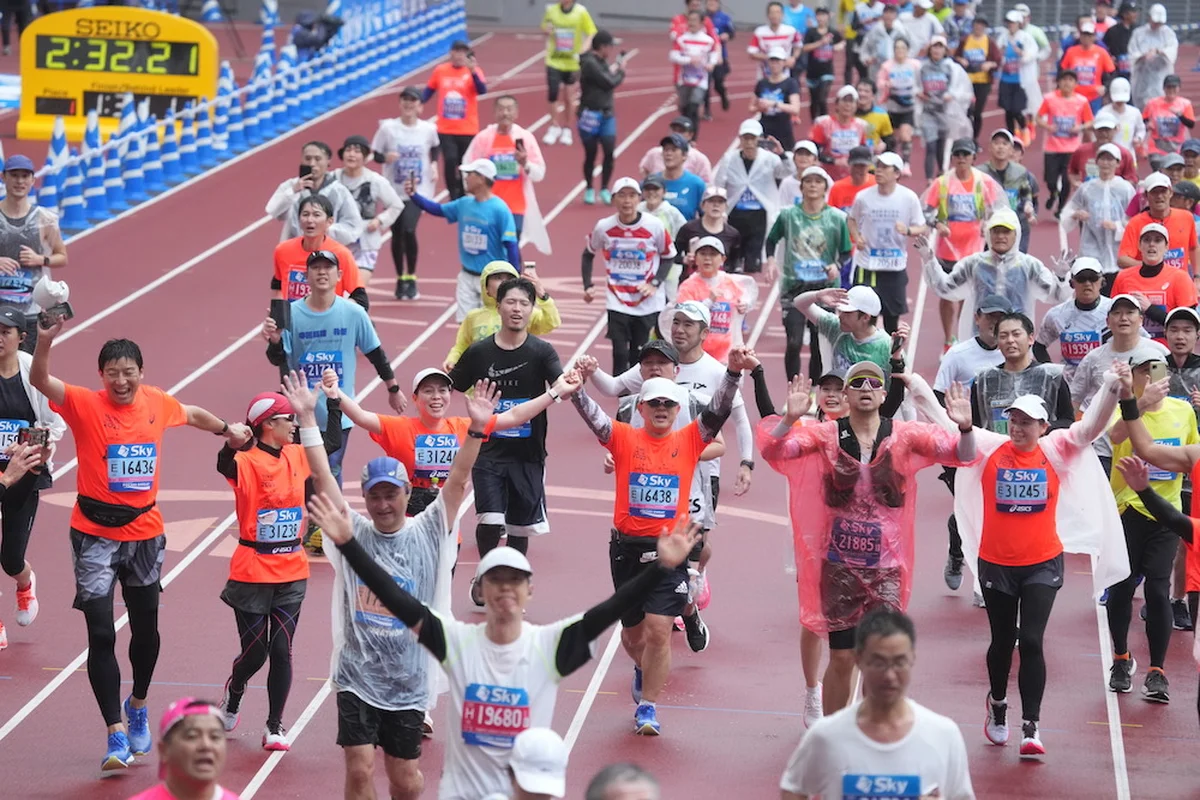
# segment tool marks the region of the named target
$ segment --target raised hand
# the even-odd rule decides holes
[[[1156,405],[1166,398],[1169,394],[1169,378],[1164,378],[1159,381],[1147,383],[1143,390],[1139,405],[1144,410],[1152,407]]]
[[[338,398],[340,394],[339,381],[336,371],[331,368],[326,368],[322,373],[322,377],[318,385],[327,398],[334,399]]]
[[[1118,378],[1122,397],[1127,399],[1133,397],[1132,378],[1132,371],[1128,363],[1120,360],[1114,360],[1111,366],[1111,370]]]
[[[972,414],[969,392],[963,384],[956,381],[951,384],[945,396],[945,406],[947,414],[958,426],[961,432],[965,432],[971,429],[973,425]]]
[[[811,406],[812,398],[811,394],[812,386],[811,380],[806,375],[798,375],[789,382],[787,391],[784,418],[790,423],[794,423],[806,414]]]
[[[1120,459],[1116,465],[1130,488],[1137,492],[1142,491],[1149,488],[1149,466],[1144,460],[1134,456],[1128,456]]]
[[[232,423],[229,427],[226,437],[229,446],[234,449],[239,449],[253,439],[253,432],[249,425],[242,423]]]
[[[658,564],[664,568],[672,569],[684,563],[698,538],[700,528],[699,524],[693,523],[688,516],[681,516],[677,520],[673,529],[664,532],[659,536],[657,544]]]
[[[553,385],[552,388],[557,395],[564,398],[569,396],[583,386],[583,380],[577,369],[572,369],[559,376]]]
[[[312,495],[308,503],[308,507],[310,518],[322,531],[323,536],[338,545],[347,543],[352,537],[352,528],[344,507],[340,508],[322,492]]]
[[[914,238],[914,247],[923,260],[930,260],[933,256],[933,250],[927,235],[923,234]]]
[[[473,392],[464,395],[469,418],[474,426],[480,429],[486,426],[494,412],[501,393],[494,383],[484,378],[476,382]]]
[[[751,349],[744,347],[735,347],[730,350],[727,362],[728,370],[735,373],[750,370],[759,364],[758,360]]]
[[[579,357],[575,360],[574,368],[580,376],[581,382],[586,382],[587,379],[599,369],[599,361],[594,357],[586,354]]]
[[[278,343],[281,339],[281,334],[275,319],[271,317],[267,317],[263,323],[261,330],[261,334],[264,339],[270,343]]]
[[[299,415],[306,413],[315,413],[315,409],[317,400],[316,396],[308,386],[306,380],[293,370],[282,378],[281,387],[281,393],[287,398],[293,409]]]

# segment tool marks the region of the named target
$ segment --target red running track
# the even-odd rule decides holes
[[[292,173],[301,142],[320,137],[335,144],[351,132],[372,133],[379,118],[394,115],[394,94],[367,99],[244,158],[72,244],[70,273],[81,324],[53,350],[55,374],[88,385],[99,343],[114,336],[138,337],[145,351],[148,381],[177,390],[182,399],[236,419],[250,396],[273,382],[255,331],[265,312],[270,253],[277,240],[277,223],[260,223],[263,204],[278,181]],[[711,573],[715,600],[706,615],[713,637],[709,651],[695,656],[680,639],[663,712],[664,737],[644,740],[630,734],[629,661],[607,633],[597,641],[597,659],[564,683],[553,726],[574,743],[568,793],[576,797],[596,769],[615,760],[633,759],[655,770],[674,797],[775,796],[778,774],[802,731],[795,587],[782,479],[763,467],[747,497],[724,499]],[[1045,712],[1046,765],[1017,765],[1015,748],[989,748],[980,735],[987,622],[964,591],[952,595],[940,584],[949,496],[931,472],[921,480],[920,579],[911,604],[921,634],[914,697],[963,724],[980,797],[1108,797],[1117,795],[1095,608],[1088,598],[1087,564],[1075,562],[1047,634],[1051,677]],[[66,533],[74,473],[66,473],[46,496],[29,556],[38,573],[43,613],[29,630],[9,626],[11,645],[0,657],[0,768],[7,794],[35,798],[126,798],[154,782],[153,757],[111,780],[97,781],[103,731],[85,676],[62,672],[76,666],[85,641],[80,616],[69,607],[72,587]],[[163,648],[151,697],[152,719],[178,694],[218,697],[237,646],[231,613],[217,598],[227,574],[231,494],[212,468],[217,446],[209,438],[182,430],[169,436],[160,497],[171,535],[161,621]],[[329,665],[329,568],[317,562],[295,645],[295,680],[285,720],[295,739],[291,754],[269,758],[258,746],[265,709],[264,675],[251,682],[240,727],[232,736],[223,783],[237,792],[272,797],[339,797],[343,776],[332,700],[324,689]],[[529,619],[542,623],[585,608],[611,592],[605,553],[613,484],[600,470],[601,450],[571,410],[554,412],[548,492],[553,534],[531,546],[539,577]],[[450,315],[456,259],[452,230],[431,218],[422,223],[422,301],[402,304],[391,299],[392,271],[384,264],[372,287],[372,315],[403,384],[419,368],[441,361],[454,336]],[[583,238],[603,211],[579,203],[579,148],[548,148],[549,175],[537,190],[557,251],[538,261],[563,312],[564,325],[550,337],[565,359],[578,349],[605,350],[600,308],[579,302],[577,256]],[[1132,695],[1120,699],[1122,731],[1132,797],[1183,797],[1193,791],[1187,765],[1196,740],[1189,649],[1178,636],[1169,659],[1177,699],[1171,708],[1150,707]],[[641,48],[619,102],[619,174],[630,174],[669,121],[663,36],[627,36],[627,48]],[[495,89],[516,91],[525,105],[522,122],[532,125],[544,112],[539,42],[498,33],[476,47]],[[925,297],[914,366],[928,376],[936,369],[939,335],[934,299]],[[759,346],[777,391],[782,391],[782,334],[771,309]],[[702,128],[702,146],[715,161],[744,115],[735,109]],[[463,597],[474,554],[469,544],[473,514],[462,520],[468,541],[454,597],[456,613],[471,616]],[[441,729],[422,756],[429,797],[435,793],[443,744]],[[358,433],[350,445],[347,476],[353,476],[376,449]],[[1051,221],[1036,231],[1034,253],[1049,253],[1057,240]],[[749,64],[737,57],[735,93],[751,86]],[[368,408],[387,410],[380,392],[367,397]],[[69,441],[59,456],[60,470],[73,455]],[[11,594],[0,602],[0,613],[7,618]],[[130,297],[119,310],[87,322]]]

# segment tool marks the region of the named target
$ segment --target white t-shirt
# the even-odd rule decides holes
[[[1112,298],[1101,296],[1096,307],[1092,309],[1080,309],[1073,298],[1055,306],[1047,311],[1038,330],[1035,341],[1048,348],[1052,342],[1059,341],[1062,362],[1064,366],[1064,376],[1070,385],[1076,369],[1088,352],[1101,346],[1104,336],[1107,332],[1107,313],[1112,304]]]
[[[673,239],[662,222],[652,212],[641,213],[634,223],[626,225],[614,214],[599,220],[585,243],[587,251],[603,259],[607,274],[606,287],[606,307],[608,311],[634,316],[657,314],[665,307],[665,289],[661,286],[648,296],[642,298],[639,288],[654,278],[663,260],[673,261],[676,254]]]
[[[975,796],[969,774],[965,744],[957,723],[907,699],[914,716],[913,728],[901,741],[882,744],[867,737],[858,726],[857,713],[862,701],[822,719],[809,729],[792,755],[781,779],[780,789],[826,800],[873,800],[877,798],[917,798],[928,794],[936,787],[944,800],[974,800]]]
[[[984,369],[998,367],[1004,363],[1004,357],[997,348],[985,349],[976,336],[970,339],[960,342],[951,347],[943,357],[936,374],[933,386],[934,390],[943,393],[947,392],[953,382],[958,382],[969,388],[978,372]]]
[[[406,125],[398,118],[381,121],[372,143],[372,150],[381,153],[395,152],[400,156],[396,161],[383,165],[383,173],[391,182],[403,199],[407,199],[402,187],[411,173],[416,175],[415,181],[418,193],[425,197],[433,198],[436,188],[432,179],[432,149],[440,146],[436,126],[433,122],[419,119],[413,126]]]
[[[1103,107],[1094,117],[1098,121],[1103,117],[1113,120],[1116,124],[1113,141],[1132,151],[1136,142],[1144,140],[1146,135],[1145,123],[1142,112],[1127,102],[1122,112],[1118,114],[1116,110],[1111,104]]]
[[[867,243],[867,248],[856,250],[854,257],[854,268],[875,271],[900,272],[906,270],[908,255],[908,238],[895,229],[898,222],[913,227],[926,224],[921,202],[914,191],[898,184],[889,195],[881,195],[878,186],[870,186],[857,194],[848,216],[853,220]]]
[[[515,736],[531,727],[551,727],[560,676],[555,668],[558,646],[563,631],[583,617],[578,615],[544,626],[524,622],[521,637],[508,645],[498,645],[487,639],[484,623],[469,624],[438,615],[444,627],[447,647],[443,668],[449,680],[449,725],[444,766],[438,794],[439,800],[476,800],[491,793],[508,791],[511,785],[507,770]]]
[[[1126,360],[1135,350],[1145,347],[1154,348],[1166,357],[1170,351],[1160,343],[1143,337],[1131,350],[1115,351],[1111,340],[1087,353],[1076,368],[1069,385],[1073,403],[1082,409],[1086,409],[1097,392],[1102,387],[1104,373],[1110,368],[1114,360]],[[1098,456],[1111,457],[1112,453],[1111,441],[1107,433],[1092,444]]]

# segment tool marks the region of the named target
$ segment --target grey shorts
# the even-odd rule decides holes
[[[249,614],[268,615],[274,608],[301,604],[305,597],[307,584],[307,579],[280,583],[250,583],[229,579],[219,598],[232,608]]]
[[[126,587],[144,587],[158,584],[160,580],[166,545],[165,533],[151,539],[135,541],[120,541],[84,533],[72,527],[70,534],[76,590],[73,607],[81,609],[83,602],[112,596],[116,580]]]

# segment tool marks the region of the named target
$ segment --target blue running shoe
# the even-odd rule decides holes
[[[652,736],[659,736],[661,727],[656,717],[656,707],[646,703],[638,705],[635,714],[635,732],[637,735]]]
[[[632,698],[635,703],[640,705],[642,700],[642,686],[643,676],[641,668],[634,665],[634,672],[631,687],[631,692]]]
[[[594,205],[596,201],[596,198],[594,189],[589,187],[585,190],[584,195],[584,203],[588,205]]]
[[[612,199],[611,193],[609,189],[605,188],[600,190],[600,202],[605,205],[611,205]]]
[[[119,731],[108,734],[107,754],[102,762],[101,769],[106,772],[127,768],[133,763],[134,757],[131,751],[128,738],[124,732]]]
[[[131,706],[131,697],[125,700],[123,708],[127,719],[128,745],[133,755],[147,755],[153,750],[153,741],[148,722],[148,709],[145,705],[141,709]]]
[[[1109,594],[1109,589],[1106,588],[1102,593],[1099,599],[1099,605],[1106,606],[1108,600]]]

